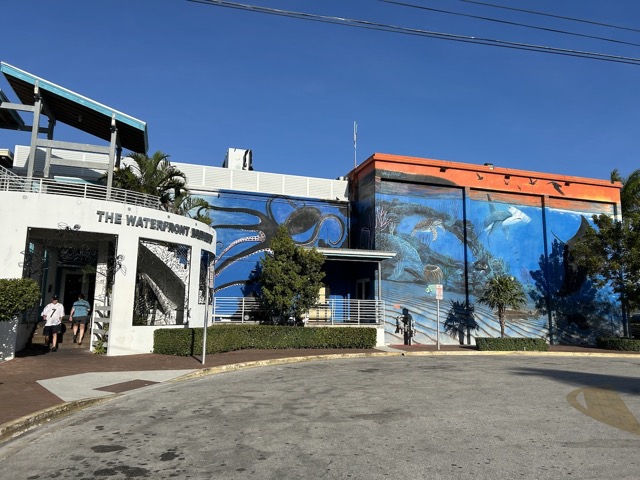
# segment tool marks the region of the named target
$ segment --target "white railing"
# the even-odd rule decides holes
[[[357,325],[361,324],[372,325],[380,325],[384,323],[384,316],[385,308],[384,301],[370,300],[329,299],[318,304],[309,310],[307,325]],[[266,320],[266,313],[257,300],[251,297],[214,297],[213,310],[213,322],[255,323]]]
[[[159,197],[112,187],[110,195],[106,186],[80,183],[64,182],[46,178],[27,177],[19,176],[7,169],[0,166],[0,191],[27,192],[32,193],[67,196],[110,201],[156,209],[161,209]]]
[[[189,189],[196,192],[216,192],[222,190],[250,192],[308,198],[347,201],[348,197],[348,181],[344,179],[330,180],[332,179],[298,176],[256,171],[238,170],[227,168],[171,162],[186,175]],[[122,159],[125,164],[126,159]]]
[[[108,353],[108,335],[111,318],[111,307],[106,305],[95,305],[92,313],[93,320],[91,324],[90,340],[89,344],[91,353],[97,350],[101,353],[104,354]]]

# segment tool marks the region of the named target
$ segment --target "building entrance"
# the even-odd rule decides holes
[[[101,303],[107,301],[113,280],[115,260],[116,236],[89,232],[82,232],[79,226],[69,228],[65,226],[58,230],[30,228],[24,253],[23,276],[34,279],[40,284],[42,295],[42,308],[54,294],[59,296],[68,315],[81,292],[92,306],[99,295]],[[96,292],[96,283],[101,284],[101,292]],[[36,322],[39,310],[33,314]]]

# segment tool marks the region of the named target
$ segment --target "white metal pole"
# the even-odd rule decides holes
[[[353,133],[354,137],[354,170],[357,166],[357,124],[354,120],[354,129]]]
[[[210,264],[211,260],[209,257],[210,253],[207,252],[208,265],[207,266],[207,276],[205,294],[204,323],[203,321],[203,334],[202,357],[202,364],[205,365],[206,352],[206,348],[207,332],[209,312],[210,296],[212,292],[212,286],[211,282],[213,273],[212,273]]]
[[[437,299],[437,330],[436,334],[437,342],[437,350],[440,350],[440,341],[439,337],[440,323],[440,301],[441,300]]]
[[[204,366],[206,355],[206,346],[207,334],[209,302],[209,287],[207,281],[207,287],[205,291],[204,319],[203,326],[204,324],[203,333],[202,358],[201,362]]]

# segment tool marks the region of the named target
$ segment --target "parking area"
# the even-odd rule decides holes
[[[0,447],[0,468],[22,479],[45,472],[63,478],[86,476],[177,478],[357,478],[556,479],[561,477],[586,479],[637,478],[638,464],[635,454],[640,446],[640,381],[637,376],[640,358],[627,357],[615,358],[531,356],[430,356],[426,355],[320,360],[261,367],[167,384],[158,384],[89,409]]]

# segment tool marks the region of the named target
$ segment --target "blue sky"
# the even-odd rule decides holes
[[[228,147],[252,148],[255,170],[330,178],[343,175],[354,167],[353,122],[358,122],[357,163],[377,152],[440,159],[595,178],[608,179],[614,167],[626,175],[640,166],[640,66],[590,60],[387,33],[239,11],[180,0],[112,0],[105,2],[73,0],[2,0],[3,35],[0,44],[0,59],[142,120],[148,123],[150,152],[161,149],[177,162],[220,166]],[[640,58],[640,48],[412,9],[373,0],[243,0],[252,4],[324,15],[354,18],[420,29]],[[633,0],[486,0],[491,3],[598,21],[640,29],[640,2]],[[607,37],[640,44],[640,33],[586,25],[484,7],[457,0],[405,0],[414,4]],[[29,134],[0,130],[0,148],[29,143]],[[57,126],[56,139],[82,141],[76,133]],[[16,100],[3,75],[0,87]]]

